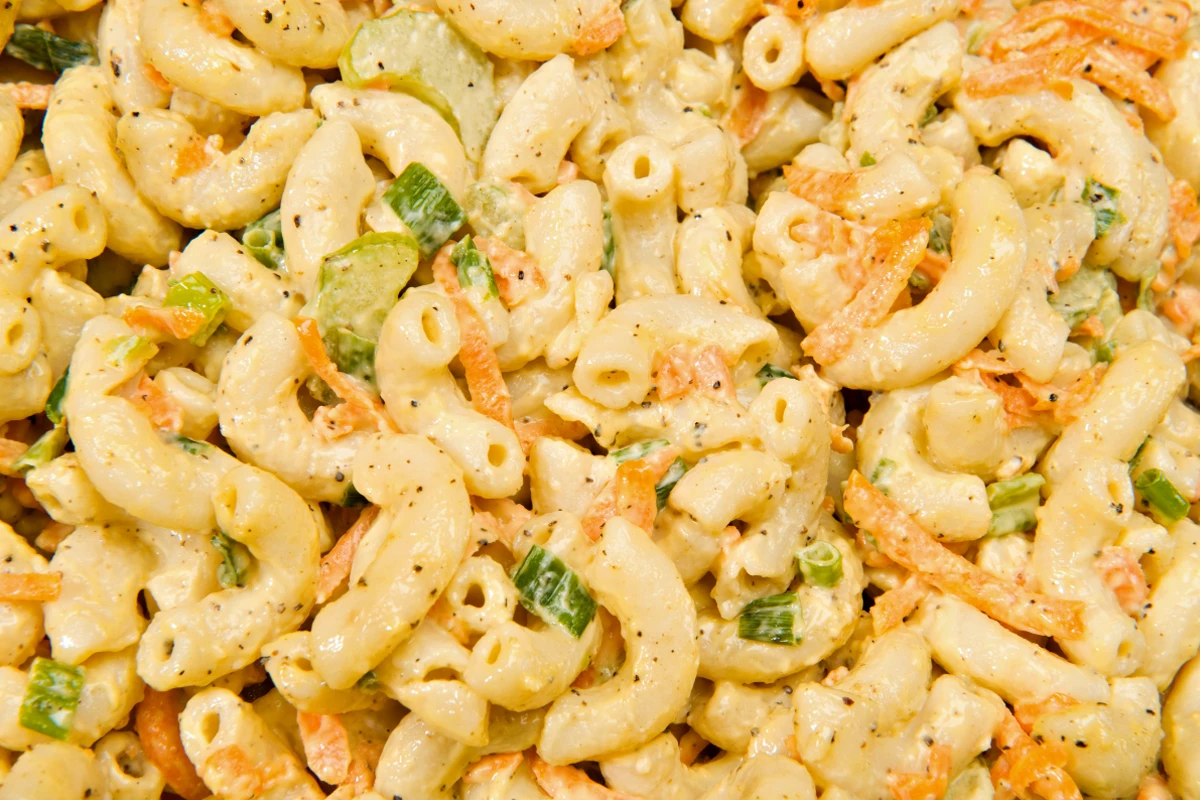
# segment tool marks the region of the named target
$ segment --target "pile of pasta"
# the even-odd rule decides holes
[[[1200,30],[1180,0],[10,0],[0,13],[0,800],[965,800],[1200,799],[1200,384]]]

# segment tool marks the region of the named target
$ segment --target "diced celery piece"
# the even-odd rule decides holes
[[[789,371],[771,364],[765,364],[756,374],[761,386],[765,386],[769,383],[777,379],[796,379],[796,377]]]
[[[56,383],[48,397],[44,411],[47,418],[51,423],[57,425],[64,420],[64,406],[69,377],[69,367]]]
[[[189,338],[190,342],[202,347],[221,325],[232,307],[232,302],[228,296],[201,272],[192,272],[170,285],[163,302],[163,307],[177,307],[184,308],[201,313],[205,320],[204,325]]]
[[[738,638],[767,643],[785,645],[795,645],[802,640],[802,611],[796,592],[785,592],[752,601],[743,608],[738,621]]]
[[[282,230],[281,210],[277,209],[258,220],[247,225],[242,234],[242,243],[256,260],[274,271],[284,271],[286,267],[285,248]]]
[[[678,456],[655,486],[657,510],[661,511],[666,506],[671,492],[680,479],[685,475],[688,470],[687,463]]]
[[[408,165],[382,197],[414,234],[420,249],[421,255],[427,258],[434,254],[466,221],[466,215],[442,182],[423,165],[413,162]]]
[[[88,43],[67,39],[33,25],[20,23],[15,25],[11,38],[4,48],[3,52],[36,68],[50,72],[61,73],[72,67],[82,65],[94,65],[99,64],[95,48]]]
[[[1097,238],[1103,237],[1113,226],[1124,222],[1125,218],[1118,208],[1120,194],[1119,190],[1105,185],[1088,176],[1080,198],[1092,208],[1095,219],[1095,234]]]
[[[512,578],[519,593],[519,600],[524,607],[548,623],[560,625],[578,640],[595,616],[597,603],[582,583],[576,573],[554,554],[534,544]]]
[[[40,733],[63,742],[69,737],[84,685],[84,669],[37,656],[30,667],[27,688],[19,711],[19,724],[26,729]]]
[[[13,464],[14,471],[21,475],[46,464],[63,453],[69,440],[68,430],[65,425],[59,424],[39,437]]]
[[[455,247],[451,254],[451,261],[456,268],[459,284],[463,289],[480,288],[485,299],[490,299],[498,297],[498,290],[492,268],[488,256],[476,247],[471,237],[467,236]]]
[[[217,577],[221,586],[225,588],[239,588],[245,585],[250,559],[244,545],[231,539],[225,533],[218,531],[210,539],[211,544],[219,552],[223,562],[217,566]]]
[[[665,439],[657,439],[638,443],[610,452],[609,456],[618,464],[643,458],[669,445],[669,441]]]

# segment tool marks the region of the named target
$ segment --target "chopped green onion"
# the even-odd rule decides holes
[[[1153,515],[1160,523],[1170,524],[1186,517],[1190,510],[1190,504],[1160,470],[1151,468],[1142,473],[1135,482],[1135,488],[1141,493],[1144,503],[1148,505]]]
[[[1129,466],[1130,472],[1134,471],[1139,465],[1144,452],[1152,437],[1148,434],[1129,461]]]
[[[869,479],[870,483],[877,487],[886,496],[888,493],[887,484],[888,480],[897,467],[896,462],[887,458],[883,458],[877,464],[871,474]]]
[[[192,439],[181,435],[173,435],[172,442],[191,455],[200,455],[205,453],[213,446],[209,443]]]
[[[601,268],[615,276],[616,244],[613,231],[611,207],[605,205],[603,213],[603,252],[601,264]]]
[[[1037,526],[1036,512],[1040,503],[1040,490],[1046,480],[1040,475],[1033,472],[993,483],[987,486],[987,495],[992,516],[988,534],[995,536],[1031,530]]]
[[[249,565],[249,557],[244,545],[231,539],[225,533],[218,531],[210,538],[210,542],[220,555],[223,562],[217,566],[217,577],[221,586],[227,589],[232,588],[239,588],[245,585],[246,575]]]
[[[14,471],[21,475],[48,463],[62,454],[69,440],[69,435],[65,425],[59,424],[39,437],[13,464]]]
[[[949,252],[952,233],[952,224],[950,218],[944,214],[936,213],[930,216],[933,224],[929,235],[928,248],[939,254],[945,254]]]
[[[765,386],[772,381],[779,379],[796,379],[796,377],[789,371],[768,363],[763,366],[756,374],[761,386]]]
[[[83,669],[38,656],[32,663],[25,695],[20,708],[19,723],[22,727],[45,735],[60,741],[66,741],[71,731],[75,712],[80,700],[84,683]]]
[[[595,616],[597,604],[575,573],[560,559],[552,553],[535,544],[531,548],[514,575],[513,581],[519,593],[519,600],[524,607],[548,623],[557,624],[565,628],[576,640],[580,637]]]
[[[1120,195],[1120,191],[1088,177],[1080,199],[1091,206],[1095,219],[1095,234],[1097,238],[1104,236],[1113,226],[1125,222],[1125,218],[1118,208],[1118,202]]]
[[[678,456],[655,486],[657,504],[657,508],[660,512],[666,505],[671,491],[688,470],[687,463]]]
[[[106,343],[103,348],[106,364],[113,368],[123,368],[135,361],[148,362],[158,351],[158,347],[147,339],[136,335],[128,335],[114,338]]]
[[[837,585],[843,577],[842,555],[838,549],[828,542],[818,541],[801,550],[798,556],[800,570],[806,582],[814,585],[828,588]]]
[[[382,688],[382,684],[374,671],[367,671],[356,683],[356,688],[362,691],[369,692],[379,692]]]
[[[919,126],[924,127],[936,119],[939,113],[939,110],[935,103],[927,107],[919,122]]]
[[[163,303],[163,308],[174,307],[184,308],[200,313],[204,318],[204,325],[187,340],[202,347],[221,325],[232,307],[232,302],[228,296],[201,272],[194,272],[170,284]]]
[[[632,460],[641,459],[670,444],[667,439],[657,439],[630,445],[609,453],[609,457],[619,464]]]
[[[931,280],[922,273],[915,271],[908,277],[908,283],[909,287],[920,292],[927,293],[933,288],[933,284]]]
[[[282,271],[286,270],[285,247],[282,230],[281,209],[276,209],[258,220],[247,225],[243,232],[241,241],[253,257],[265,266],[275,271]]]
[[[1115,345],[1110,342],[1101,342],[1094,345],[1093,350],[1093,356],[1095,363],[1111,363],[1115,356]]]
[[[1146,275],[1140,278],[1136,304],[1137,309],[1155,312],[1154,292],[1152,288],[1152,284],[1157,276],[1157,270],[1154,274]]]
[[[47,399],[44,411],[47,418],[52,424],[57,425],[63,421],[65,415],[64,406],[69,376],[69,367],[56,383]]]
[[[2,52],[39,69],[50,72],[61,73],[72,67],[83,65],[95,65],[99,63],[95,48],[89,44],[64,38],[36,26],[27,24],[16,24],[10,40]]]
[[[415,162],[408,165],[382,197],[405,223],[417,239],[422,255],[427,258],[437,251],[466,221],[466,215],[442,182],[422,164]]]
[[[871,532],[861,528],[862,532],[866,541],[871,547],[877,551],[882,552],[877,539]]]
[[[786,592],[752,601],[743,608],[738,621],[738,634],[740,638],[760,642],[785,645],[794,645],[801,641],[802,610],[795,592]]]
[[[867,167],[875,165],[877,162],[870,152],[863,152],[860,158],[860,167]]]
[[[370,504],[367,498],[360,493],[351,482],[339,504],[342,507],[351,508],[364,507]]]
[[[471,236],[467,235],[451,252],[451,262],[456,266],[459,285],[466,290],[475,287],[483,289],[484,299],[498,298],[498,289],[490,262],[486,254],[476,248]]]

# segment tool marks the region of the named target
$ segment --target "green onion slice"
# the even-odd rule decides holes
[[[83,669],[38,656],[31,664],[26,692],[20,708],[19,723],[22,727],[45,735],[60,741],[65,741],[70,733],[75,712],[80,700],[84,682]]]
[[[495,280],[494,273],[487,255],[476,247],[471,236],[467,236],[451,251],[451,262],[456,267],[459,284],[464,289],[479,288],[483,290],[484,299],[498,298],[498,290]]]
[[[117,337],[107,342],[103,348],[106,364],[113,368],[123,368],[134,362],[147,362],[158,352],[158,347],[146,338],[135,335]]]
[[[163,303],[163,307],[181,307],[200,313],[204,318],[204,325],[188,341],[202,347],[221,325],[232,307],[231,299],[208,278],[201,272],[193,272],[170,285]]]
[[[828,542],[818,541],[802,549],[798,555],[799,567],[805,581],[810,584],[827,588],[837,585],[843,577],[842,555],[838,549]]]
[[[63,453],[69,440],[69,435],[65,425],[60,424],[45,433],[28,448],[13,464],[14,471],[19,475],[23,475],[32,470],[45,465]]]
[[[754,600],[745,606],[740,614],[738,622],[738,634],[740,638],[760,642],[785,645],[796,645],[801,639],[802,611],[796,593],[786,592]]]
[[[641,459],[669,445],[669,441],[665,439],[656,439],[638,443],[610,452],[609,456],[619,465],[627,461]]]
[[[576,573],[554,554],[535,544],[531,548],[514,575],[513,581],[519,593],[519,600],[525,608],[549,623],[563,626],[576,640],[580,637],[595,616],[597,603],[583,585]]]
[[[688,470],[687,463],[678,456],[655,486],[657,504],[657,508],[660,512],[667,504],[671,491]]]
[[[756,374],[761,386],[766,386],[766,384],[777,379],[796,379],[796,377],[789,371],[769,363],[763,366]]]
[[[52,424],[57,425],[61,423],[65,416],[64,405],[69,376],[69,367],[56,383],[48,397],[44,411],[47,418]]]
[[[1145,471],[1136,479],[1135,486],[1157,520],[1164,524],[1170,524],[1186,517],[1190,510],[1190,504],[1164,474],[1161,470],[1153,468]]]
[[[83,65],[95,65],[99,63],[95,48],[89,44],[64,38],[36,26],[27,24],[16,24],[8,44],[4,48],[3,52],[36,68],[50,72],[61,73],[72,67]]]
[[[1113,226],[1124,222],[1125,218],[1118,208],[1120,190],[1105,185],[1088,176],[1080,199],[1092,207],[1095,219],[1095,234],[1097,238],[1104,236]]]
[[[221,556],[222,562],[217,569],[217,575],[220,585],[225,588],[239,588],[245,585],[246,575],[249,565],[249,556],[244,546],[228,537],[225,533],[219,531],[211,537],[210,542]]]
[[[423,257],[427,258],[437,251],[466,221],[466,215],[445,186],[433,173],[420,163],[414,162],[408,165],[383,196],[385,200],[412,232],[417,241]]]
[[[247,225],[243,232],[241,241],[253,257],[265,266],[275,271],[284,271],[286,267],[285,246],[282,229],[281,209],[276,209],[258,220]]]

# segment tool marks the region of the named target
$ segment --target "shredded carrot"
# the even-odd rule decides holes
[[[611,518],[620,515],[647,532],[652,530],[657,511],[655,485],[680,453],[676,446],[666,446],[641,459],[629,460],[618,466],[615,476],[599,494],[585,513],[581,521],[584,532],[593,541],[599,540],[604,524]]]
[[[724,126],[737,140],[743,146],[752,141],[759,135],[766,121],[766,114],[768,99],[767,93],[760,89],[747,79],[743,79],[739,96],[735,104],[725,116]]]
[[[604,9],[585,24],[573,45],[572,51],[576,56],[585,57],[605,50],[617,41],[626,32],[626,24],[618,0],[609,0]]]
[[[349,735],[338,715],[321,715],[298,711],[297,718],[299,733],[308,767],[321,781],[334,785],[340,784],[347,779],[351,763]]]
[[[1118,97],[1128,99],[1151,111],[1166,122],[1175,118],[1176,110],[1168,91],[1162,83],[1124,58],[1114,49],[1101,44],[1093,44],[1088,48],[1087,65],[1083,77],[1112,92]]]
[[[43,110],[47,109],[53,92],[53,84],[37,84],[26,82],[0,84],[0,90],[8,93],[19,108]]]
[[[1055,282],[1060,283],[1067,280],[1079,271],[1082,265],[1081,260],[1074,257],[1070,257],[1064,261],[1061,267],[1054,274]],[[1052,291],[1057,289],[1057,285],[1050,285]]]
[[[140,412],[147,416],[154,427],[160,430],[178,433],[183,429],[183,410],[181,405],[164,391],[158,384],[142,373],[136,386],[124,394]]]
[[[1006,412],[1007,424],[1010,429],[1035,422],[1037,400],[1027,389],[1007,383],[998,376],[1018,373],[1015,367],[994,354],[975,350],[962,359],[953,366],[953,371],[956,376],[975,379],[1000,396]]]
[[[1076,335],[1081,335],[1093,337],[1102,337],[1105,333],[1105,328],[1100,318],[1096,315],[1090,315],[1081,323],[1074,328],[1072,333]]]
[[[568,421],[555,417],[533,418],[525,417],[515,421],[515,427],[523,452],[528,454],[536,440],[543,437],[554,437],[574,441],[582,438],[590,432],[588,426],[576,421]]]
[[[711,345],[696,349],[680,344],[670,348],[660,357],[654,373],[657,392],[660,400],[667,401],[694,394],[710,396],[725,402],[737,402],[733,382],[725,354],[717,345]]]
[[[844,216],[849,203],[858,197],[860,193],[858,187],[862,170],[856,170],[840,172],[819,169],[803,165],[785,165],[783,169],[789,192],[812,203],[823,210],[832,214]]]
[[[1198,208],[1196,192],[1187,181],[1177,180],[1172,183],[1170,189],[1169,218],[1170,243],[1174,248],[1170,266],[1173,275],[1175,265],[1189,257],[1193,245],[1200,237],[1200,208]],[[1167,287],[1163,286],[1157,291],[1164,291]]]
[[[1130,616],[1139,617],[1144,613],[1149,594],[1149,590],[1145,575],[1135,554],[1126,548],[1119,546],[1108,546],[1103,549],[1094,563],[1102,581],[1114,594],[1123,611]]]
[[[994,735],[994,743],[1002,752],[992,767],[991,778],[998,792],[1005,791],[1027,800],[1035,796],[1047,800],[1082,800],[1079,790],[1064,768],[1067,760],[1065,749],[1059,742],[1036,743],[1021,727],[1015,718],[1008,711]]]
[[[126,308],[122,314],[122,320],[130,326],[143,331],[154,331],[168,334],[180,340],[186,339],[194,335],[203,328],[207,320],[202,312],[186,307],[157,307],[146,305],[137,305]]]
[[[462,779],[465,785],[487,784],[494,780],[497,775],[507,775],[511,776],[524,760],[523,752],[517,752],[496,754],[483,757],[469,766]]]
[[[680,761],[686,766],[691,766],[699,756],[709,744],[700,734],[693,729],[689,728],[687,732],[679,739]]]
[[[887,314],[907,282],[914,268],[924,258],[928,236],[932,224],[927,218],[902,222],[890,221],[875,232],[868,243],[872,266],[866,285],[849,303],[813,330],[802,342],[805,352],[821,364],[826,365],[841,358],[849,351],[857,334],[878,324]]]
[[[1101,380],[1107,368],[1107,364],[1100,363],[1094,366],[1080,375],[1070,386],[1064,389],[1055,385],[1035,382],[1022,373],[1017,375],[1023,390],[1035,401],[1031,408],[1031,412],[1050,412],[1055,421],[1065,425],[1077,419],[1080,411],[1097,391]]]
[[[318,324],[312,318],[296,317],[295,322],[304,354],[314,372],[323,380],[338,397],[348,404],[356,405],[371,415],[376,424],[378,430],[395,432],[395,427],[379,402],[365,389],[349,377],[340,372],[328,356],[320,334]]]
[[[171,791],[188,800],[205,800],[211,794],[198,776],[194,766],[187,756],[181,741],[178,719],[184,705],[184,694],[178,689],[162,692],[146,685],[144,698],[137,706],[134,713],[135,728],[147,757],[162,773]]]
[[[28,449],[29,445],[23,442],[5,438],[0,440],[0,475],[12,477],[19,477],[14,467],[15,463],[24,453]]]
[[[55,521],[48,524],[38,535],[34,541],[35,546],[46,552],[55,553],[62,542],[75,530],[75,526]]]
[[[906,773],[889,771],[887,777],[888,788],[895,800],[941,800],[948,786],[952,762],[952,748],[945,744],[935,744],[930,749],[925,773]]]
[[[1174,323],[1178,331],[1186,336],[1190,336],[1200,318],[1200,289],[1184,283],[1176,283],[1168,292],[1159,307],[1163,314]]]
[[[206,146],[206,140],[199,137],[193,137],[187,144],[180,148],[175,157],[173,177],[177,179],[192,176],[212,163],[211,153]]]
[[[538,786],[554,800],[642,800],[642,798],[609,789],[594,782],[584,771],[572,766],[552,766],[541,759],[534,750],[529,750],[530,766]]]
[[[843,665],[830,670],[820,682],[822,686],[833,687],[848,676],[850,671],[849,668]]]
[[[1146,776],[1142,782],[1135,800],[1173,800],[1174,796],[1171,792],[1163,776],[1157,771]]]
[[[490,534],[489,541],[499,541],[511,548],[514,538],[521,528],[533,518],[533,512],[509,498],[488,499],[472,497],[471,501],[475,517],[478,518],[480,526]]]
[[[867,537],[867,532],[860,528],[855,531],[855,539],[858,555],[865,565],[874,568],[886,568],[896,566],[895,562],[885,555],[876,547],[870,541]]]
[[[817,76],[816,80],[823,94],[834,102],[840,102],[844,100],[846,95],[845,90],[840,84],[833,80],[822,78]],[[814,8],[817,0],[813,0]]]
[[[884,554],[913,573],[918,574],[928,583],[965,601],[997,620],[1018,630],[1061,638],[1078,638],[1082,632],[1082,603],[1036,594],[984,571],[966,559],[947,550],[899,506],[867,481],[859,472],[853,471],[849,479],[843,500],[845,509],[858,525],[871,531]]]
[[[504,381],[497,356],[491,345],[486,329],[467,299],[458,281],[457,272],[449,257],[454,245],[448,244],[439,251],[432,266],[435,279],[454,303],[460,332],[460,344],[459,358],[463,366],[473,405],[476,411],[510,428],[514,428],[510,391]]]
[[[874,635],[879,636],[901,625],[906,617],[915,611],[918,606],[931,592],[930,588],[918,575],[910,575],[900,586],[885,592],[875,599],[870,611],[873,622]]]
[[[62,574],[57,572],[51,573],[0,573],[0,602],[49,602],[57,599],[61,592]]]
[[[204,2],[201,8],[201,26],[208,32],[220,37],[225,38],[232,36],[236,28],[232,20],[221,12],[210,2]]]
[[[144,63],[142,69],[144,75],[150,83],[160,90],[166,92],[173,92],[175,87],[154,67],[148,63]]]
[[[339,539],[332,549],[321,558],[316,601],[321,604],[327,601],[349,576],[356,551],[362,539],[375,521],[380,511],[379,507],[371,505],[363,510],[356,521]]]
[[[40,177],[27,179],[21,183],[22,188],[28,193],[30,197],[35,197],[50,190],[56,185],[52,174]]]
[[[546,283],[542,273],[533,257],[522,251],[513,249],[498,238],[484,237],[473,240],[477,248],[486,254],[491,264],[500,296],[505,305],[510,308],[514,307],[536,292],[545,288]]]
[[[1015,718],[1025,732],[1030,733],[1037,720],[1045,714],[1057,712],[1077,704],[1077,700],[1063,693],[1056,693],[1036,701],[1025,701],[1014,704],[1013,713]]]
[[[1066,48],[1055,52],[1040,54],[1017,60],[988,65],[972,72],[963,82],[963,88],[970,97],[987,98],[1003,95],[1028,93],[1049,89],[1066,98],[1070,97],[1073,90],[1070,81],[1081,74],[1086,60],[1086,52],[1078,48]]]
[[[205,762],[206,769],[220,774],[229,781],[230,787],[225,793],[236,796],[257,797],[265,790],[263,775],[241,746],[235,744],[217,750],[209,754]]]
[[[1026,7],[990,35],[980,49],[981,54],[993,60],[1001,60],[1005,54],[1019,47],[1013,47],[1013,39],[1047,23],[1059,21],[1074,21],[1094,29],[1094,39],[1111,38],[1165,59],[1180,58],[1186,51],[1186,45],[1176,36],[1171,36],[1120,17],[1097,6],[1071,0],[1047,0]]]

